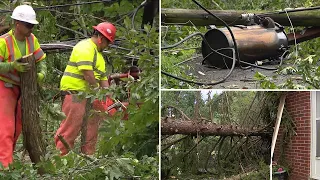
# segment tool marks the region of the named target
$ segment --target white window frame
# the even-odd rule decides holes
[[[311,114],[311,133],[310,154],[310,177],[313,179],[320,179],[319,175],[319,171],[320,170],[316,169],[316,161],[320,160],[320,157],[316,157],[316,135],[316,121],[319,120],[320,120],[320,116],[317,120],[316,114],[317,100],[317,92],[320,92],[318,91],[310,91],[311,95],[311,108],[310,106]],[[318,105],[320,106],[320,101]]]

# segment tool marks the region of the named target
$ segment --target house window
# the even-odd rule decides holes
[[[317,92],[316,95],[316,157],[320,157],[320,92]]]
[[[320,120],[316,120],[316,157],[320,157]]]

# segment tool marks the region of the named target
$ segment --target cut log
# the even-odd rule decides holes
[[[228,125],[219,125],[211,122],[207,122],[185,121],[178,121],[180,120],[166,121],[162,120],[161,123],[161,134],[164,135],[184,134],[185,135],[199,135],[220,136],[271,136],[273,132],[264,131],[260,132],[259,133],[257,129],[252,129],[240,128],[236,126]]]
[[[163,8],[161,11],[161,20],[163,24],[182,24],[192,26],[193,24],[197,26],[217,25],[219,26],[224,25],[220,21],[210,15],[206,12],[202,10],[188,9],[170,9]],[[310,11],[292,12],[288,14],[294,26],[319,26],[320,18],[320,10],[312,10],[314,11]],[[255,11],[233,10],[210,10],[213,14],[217,16],[223,20],[228,24],[233,23],[231,24],[246,25],[245,20],[240,19],[241,14],[252,13],[259,14],[266,13],[266,11]],[[284,26],[290,26],[290,23],[286,14],[271,14],[266,16],[272,18],[276,22]],[[184,24],[190,20],[192,23]]]
[[[22,62],[27,62],[31,65],[31,69],[27,72],[21,74],[21,98],[22,120],[22,125],[23,139],[24,145],[29,154],[30,158],[33,163],[37,164],[41,161],[41,157],[44,155],[45,149],[45,144],[42,137],[41,130],[39,111],[40,103],[39,93],[38,89],[36,68],[34,56],[33,55],[29,55],[19,60]],[[38,171],[40,174],[44,174],[44,169],[39,167]]]

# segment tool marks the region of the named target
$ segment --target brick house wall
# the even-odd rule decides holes
[[[310,176],[310,163],[311,129],[311,100],[310,102],[311,92],[309,91],[298,91],[296,92],[289,92],[287,96],[285,106],[290,114],[294,120],[296,125],[296,136],[293,137],[285,150],[285,159],[291,168],[291,171],[289,175],[289,180],[308,180]],[[282,135],[282,130],[280,125],[279,135],[277,139],[276,146],[274,154],[274,160],[279,162],[280,150],[280,143]]]

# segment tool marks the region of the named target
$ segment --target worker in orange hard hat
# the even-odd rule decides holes
[[[55,142],[57,149],[61,150],[61,155],[64,155],[68,153],[68,149],[63,144],[58,137],[60,134],[72,149],[73,148],[75,139],[76,139],[81,129],[87,103],[87,99],[79,99],[78,92],[87,92],[93,89],[100,88],[106,88],[109,86],[107,78],[105,63],[102,52],[110,44],[114,43],[116,32],[116,27],[112,24],[108,22],[104,22],[92,27],[95,28],[92,37],[81,41],[74,47],[60,83],[60,88],[63,96],[65,96],[62,107],[62,111],[65,113],[66,117],[61,124],[55,135]],[[88,119],[86,137],[85,143],[81,145],[81,152],[90,155],[94,153],[97,139],[99,123],[101,122],[101,118],[96,115],[93,115]],[[113,103],[109,99],[102,105],[108,106]],[[98,108],[100,105],[94,104],[93,108]],[[93,103],[98,103],[101,101],[96,101]]]
[[[38,77],[38,82],[41,83],[45,75],[46,67],[44,63],[40,63],[47,55],[43,52],[37,39],[32,33],[33,26],[39,23],[36,19],[36,14],[33,8],[27,5],[20,5],[15,8],[11,17],[14,22],[14,28],[10,31],[0,37],[0,162],[6,169],[13,160],[13,151],[17,140],[22,130],[21,118],[20,95],[20,72],[25,72],[30,69],[30,65],[27,63],[22,63],[17,60],[26,55],[33,54],[37,65]]]

